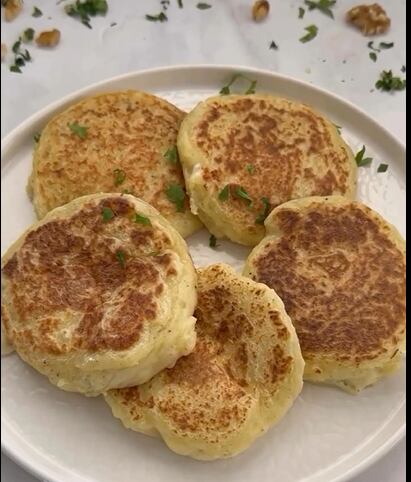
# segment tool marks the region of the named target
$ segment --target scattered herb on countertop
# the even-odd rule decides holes
[[[312,40],[313,39],[317,36],[318,31],[318,27],[315,25],[311,25],[305,28],[305,29],[307,32],[307,34],[299,39],[301,41],[299,42],[305,43]]]
[[[44,14],[42,12],[38,7],[34,6],[33,13],[32,12],[32,17],[40,17]]]
[[[370,59],[374,61],[375,63],[377,59],[377,56],[375,52],[370,52],[369,55]]]
[[[160,12],[160,13],[156,15],[152,15],[146,14],[145,16],[146,20],[155,22],[160,21],[158,22],[163,22],[168,21],[168,17],[167,16],[164,12]]]
[[[12,50],[15,55],[14,60],[14,64],[10,66],[10,71],[16,73],[22,73],[21,68],[25,65],[27,61],[31,61],[31,55],[27,49],[21,50],[22,39],[20,38],[12,45]]]
[[[197,3],[197,5],[196,5],[198,9],[203,10],[209,9],[211,8],[211,4],[210,6],[209,4],[200,2],[201,3]]]
[[[239,79],[243,79],[249,82],[250,84],[248,88],[245,92],[245,95],[252,94],[254,94],[257,81],[249,78],[243,74],[239,73],[238,73],[234,75],[233,76],[228,84],[222,87],[220,91],[220,95],[228,95],[231,93],[230,88],[234,82],[235,82]]]
[[[252,203],[252,200],[248,194],[242,186],[238,186],[235,190],[235,193],[237,197],[242,199],[246,201],[250,207]]]
[[[216,248],[217,246],[217,241],[216,237],[212,234],[211,233],[209,240],[209,246],[212,248]]]
[[[303,18],[305,13],[305,9],[301,7],[299,7],[299,11],[298,18],[301,19]]]
[[[253,164],[248,164],[246,167],[249,174],[253,174],[255,172],[255,168],[254,168]]]
[[[356,154],[355,159],[356,162],[358,167],[362,167],[369,166],[372,162],[372,158],[366,157],[368,158],[364,158],[365,151],[366,149],[364,145],[363,145],[362,149]]]
[[[226,185],[220,192],[218,196],[218,199],[222,201],[224,201],[228,200],[230,192],[230,190],[229,185]]]
[[[77,122],[73,122],[75,123],[68,124],[69,127],[72,132],[82,139],[85,139],[87,134],[88,127],[79,125]]]
[[[177,212],[184,212],[184,203],[186,195],[186,194],[183,188],[178,184],[172,184],[166,189],[166,194],[170,202],[174,203],[176,207]]]
[[[264,206],[262,211],[260,212],[255,221],[257,225],[258,224],[264,224],[265,219],[266,219],[270,212],[270,203],[268,199],[269,198],[263,197],[261,200]]]
[[[74,17],[79,17],[81,23],[91,29],[90,21],[90,17],[93,17],[99,14],[104,15],[108,12],[108,7],[107,0],[76,0],[76,2],[65,6],[65,10],[68,15]]]
[[[11,65],[9,70],[12,72],[17,73],[22,73],[21,69],[19,69],[21,68],[17,66],[19,65],[13,64],[15,65]]]
[[[377,172],[379,173],[383,173],[387,171],[389,166],[388,165],[388,164],[381,163],[378,167]]]
[[[112,209],[108,207],[103,207],[102,212],[102,217],[104,222],[107,222],[113,218],[114,218],[115,215]]]
[[[310,11],[311,10],[317,9],[326,15],[333,19],[335,18],[331,9],[336,3],[336,0],[321,0],[315,1],[309,0],[305,0],[304,4],[305,3],[308,7]]]
[[[169,162],[173,164],[177,164],[178,160],[178,156],[177,145],[176,147],[175,145],[170,148],[164,153],[164,158],[168,160]]]
[[[126,178],[126,174],[124,170],[118,168],[113,171],[114,177],[114,185],[117,186],[122,185]]]
[[[406,89],[406,80],[396,76],[393,76],[392,70],[387,71],[383,71],[380,75],[380,79],[376,82],[375,87],[380,90],[389,92],[392,91],[400,91]]]
[[[269,48],[271,49],[278,50],[278,46],[275,41],[271,41]]]
[[[183,4],[182,0],[177,0],[177,3],[179,8],[183,8]]]
[[[388,42],[380,42],[379,47],[381,49],[389,49],[393,47],[394,46],[394,42],[386,43]]]
[[[375,41],[370,41],[367,43],[367,47],[375,52],[380,52],[380,49],[377,48],[373,46],[374,42]]]
[[[23,33],[21,39],[22,37],[23,42],[28,43],[26,42],[30,42],[33,40],[35,32],[34,29],[30,28],[27,28]]]
[[[117,259],[120,264],[122,268],[125,268],[126,261],[125,257],[125,253],[123,250],[119,249],[118,249],[115,254]]]
[[[137,213],[135,215],[134,221],[137,223],[149,226],[151,223],[150,219],[145,216],[141,215]]]

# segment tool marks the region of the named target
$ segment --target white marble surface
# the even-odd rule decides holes
[[[9,25],[2,20],[1,38],[10,47],[23,29],[31,27],[37,30],[55,27],[61,29],[62,37],[59,47],[50,51],[29,46],[34,61],[25,67],[22,74],[9,73],[8,68],[13,58],[10,52],[1,67],[1,131],[2,137],[33,113],[62,96],[88,84],[126,72],[158,66],[196,63],[217,64],[234,64],[264,68],[311,82],[342,96],[358,105],[405,142],[405,92],[387,94],[372,90],[381,70],[391,69],[398,74],[405,61],[405,0],[381,1],[392,20],[392,28],[383,40],[395,42],[394,48],[380,53],[374,64],[368,57],[367,39],[345,25],[343,18],[346,10],[359,2],[339,0],[335,9],[335,22],[318,12],[306,12],[304,19],[298,19],[298,8],[304,2],[289,0],[271,0],[271,13],[265,22],[256,24],[250,20],[250,0],[206,0],[212,5],[212,9],[201,11],[195,8],[197,0],[183,0],[184,8],[179,10],[176,0],[171,0],[168,12],[169,22],[154,23],[144,20],[145,13],[155,14],[160,11],[160,0],[109,0],[109,11],[106,17],[92,19],[92,31],[63,14],[63,4],[57,5],[55,0],[25,0],[23,13]],[[403,440],[385,457],[354,480],[358,482],[405,482],[405,444]],[[34,478],[27,474],[2,454],[1,482],[35,482]],[[306,26],[314,23],[320,28],[317,38],[306,44],[298,42]],[[45,13],[40,19],[30,17],[34,4]],[[273,40],[279,45],[279,50],[269,50],[269,44]]]

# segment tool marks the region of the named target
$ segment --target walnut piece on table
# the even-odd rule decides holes
[[[4,5],[4,17],[6,21],[10,22],[14,20],[20,13],[21,12],[23,7],[23,3],[22,0],[7,0],[4,4],[2,1],[2,5]]]
[[[360,29],[365,36],[370,36],[384,33],[389,29],[391,21],[384,10],[378,3],[368,5],[361,5],[354,7],[347,12],[346,17],[347,21]]]
[[[253,19],[257,22],[261,21],[266,18],[269,12],[270,6],[269,2],[265,0],[258,0],[254,2],[252,9],[252,15]]]
[[[58,29],[54,29],[50,31],[44,31],[39,34],[36,39],[36,42],[38,46],[43,47],[53,47],[57,45],[59,43],[61,35],[59,30]]]

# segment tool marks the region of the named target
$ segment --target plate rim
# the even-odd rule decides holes
[[[176,65],[137,70],[106,78],[73,91],[50,103],[33,114],[11,130],[1,139],[2,175],[3,169],[8,163],[3,163],[3,156],[7,155],[8,150],[18,138],[21,132],[27,130],[32,125],[50,115],[50,113],[62,106],[96,89],[103,88],[108,84],[125,81],[138,77],[150,75],[159,75],[177,71],[190,72],[192,69],[219,72],[223,75],[239,72],[243,72],[270,77],[274,80],[289,81],[298,86],[315,92],[319,95],[331,98],[336,102],[343,105],[361,117],[365,118],[370,125],[384,134],[401,151],[405,158],[406,149],[405,143],[400,140],[386,128],[373,119],[367,112],[341,96],[323,88],[297,78],[265,69],[233,64],[178,64]],[[1,451],[28,472],[41,479],[46,479],[51,482],[61,482],[61,480],[93,480],[81,478],[71,479],[65,479],[71,473],[65,468],[64,479],[57,479],[51,472],[44,456],[39,454],[39,460],[27,462],[27,453],[23,454],[16,449],[11,448],[11,439],[7,443],[4,439],[4,428],[8,433],[10,429],[2,413],[1,418]],[[352,466],[339,475],[335,476],[330,482],[343,482],[359,474],[385,455],[404,438],[406,431],[406,421],[404,420],[397,430],[374,450],[358,463],[354,461]],[[405,403],[405,399],[398,409],[396,414],[403,410]],[[52,466],[61,470],[60,465],[50,460]],[[368,444],[360,445],[359,451],[363,450]],[[34,459],[30,454],[29,458]],[[315,475],[323,472],[319,471]]]

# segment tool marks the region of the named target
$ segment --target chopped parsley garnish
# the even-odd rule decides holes
[[[372,158],[366,157],[368,158],[364,158],[365,151],[366,149],[364,145],[363,145],[362,149],[356,154],[355,159],[356,162],[358,167],[362,167],[369,166],[372,162]]]
[[[369,55],[370,59],[374,61],[375,63],[377,59],[377,54],[374,52],[370,52]]]
[[[264,224],[265,219],[266,219],[270,212],[270,204],[269,200],[265,197],[264,196],[261,200],[264,206],[262,210],[258,215],[255,221],[257,225],[258,224]]]
[[[209,240],[209,246],[212,248],[216,248],[217,246],[217,241],[216,237],[212,234],[211,233]]]
[[[12,45],[12,50],[15,55],[14,61],[14,65],[10,66],[10,72],[21,73],[21,68],[25,65],[27,61],[31,61],[31,55],[27,49],[23,50],[21,49],[22,39],[20,38]]]
[[[252,164],[248,164],[247,167],[246,167],[249,174],[253,174],[255,171],[255,169],[253,165]]]
[[[269,48],[270,49],[278,50],[278,46],[275,41],[271,41]]]
[[[164,12],[160,12],[160,13],[156,15],[152,15],[146,14],[145,16],[146,20],[155,22],[160,21],[158,22],[163,22],[168,21],[168,17],[167,16]]]
[[[336,0],[321,0],[315,1],[309,0],[305,0],[305,4],[309,7],[309,10],[317,9],[319,10],[326,15],[333,19],[334,19],[334,16],[332,11],[331,8],[332,7],[336,4]]]
[[[243,187],[239,186],[235,189],[235,192],[236,196],[247,201],[248,205],[250,205],[252,204],[252,200],[248,194]]]
[[[112,22],[111,24],[110,22],[110,27],[113,27],[117,25],[117,23],[116,22]]]
[[[178,160],[178,155],[177,146],[174,145],[165,152],[164,155],[165,159],[167,159],[170,163],[175,164],[177,164]]]
[[[43,14],[41,10],[37,7],[35,6],[33,10],[32,17],[41,17]]]
[[[376,82],[375,87],[380,90],[385,91],[389,91],[404,90],[406,87],[406,80],[398,77],[394,77],[392,71],[390,70],[388,71],[383,71],[380,75],[380,79]]]
[[[401,68],[401,72],[404,73],[406,73],[406,67],[404,64]]]
[[[38,143],[40,139],[41,135],[40,133],[36,133],[33,137],[35,143]]]
[[[176,207],[177,212],[184,212],[184,205],[186,194],[183,188],[178,184],[172,184],[166,189],[166,194],[170,202],[174,203]]]
[[[305,29],[307,32],[307,34],[299,39],[301,41],[299,42],[305,43],[312,40],[313,39],[317,36],[318,31],[318,27],[315,25],[311,25],[305,28]]]
[[[383,173],[387,171],[389,166],[388,165],[388,164],[381,163],[378,167],[377,170],[378,173]]]
[[[117,186],[121,185],[125,180],[126,178],[126,173],[121,169],[116,169],[113,171],[114,177],[114,185]]]
[[[374,47],[374,41],[370,41],[367,43],[367,47],[372,50],[376,52],[380,52],[380,49]]]
[[[183,4],[182,0],[177,0],[177,3],[179,8],[183,8]]]
[[[222,201],[224,201],[228,200],[230,192],[230,190],[229,185],[226,185],[220,192],[218,196],[218,199]]]
[[[257,82],[256,80],[253,80],[249,78],[243,74],[239,73],[237,73],[232,77],[230,81],[227,85],[223,86],[219,93],[221,94],[219,95],[228,95],[231,93],[230,88],[234,82],[238,80],[239,79],[243,79],[250,83],[249,87],[248,88],[245,92],[246,95],[255,93],[255,89]]]
[[[135,215],[134,221],[139,224],[147,225],[151,225],[151,223],[150,219],[144,216],[137,213]]]
[[[25,42],[30,42],[33,40],[35,31],[31,28],[29,28],[25,30],[22,35],[22,40]]]
[[[305,9],[301,7],[299,7],[299,11],[298,18],[301,19],[303,18],[305,13]]]
[[[201,10],[203,10],[211,8],[211,5],[210,5],[206,3],[200,3],[202,2],[198,3],[197,4],[197,8]]]
[[[104,16],[108,10],[108,5],[106,0],[76,0],[76,2],[72,4],[66,5],[65,10],[68,15],[73,17],[77,17],[80,19],[81,23],[91,29],[90,18],[99,14]]]
[[[393,47],[394,46],[394,42],[386,43],[388,42],[380,42],[379,46],[381,50],[382,49],[389,49]]]
[[[75,123],[68,124],[69,127],[72,132],[82,139],[85,139],[87,135],[87,133],[88,127],[79,125],[77,122],[73,122]]]
[[[122,268],[125,268],[126,261],[125,256],[125,252],[122,250],[118,249],[115,254],[117,259],[120,264]]]
[[[103,221],[106,222],[107,222],[113,218],[114,218],[115,215],[112,209],[108,207],[103,207],[102,212]]]
[[[334,124],[334,125],[337,130],[339,135],[340,134],[341,136],[341,131],[342,127],[336,124]]]

